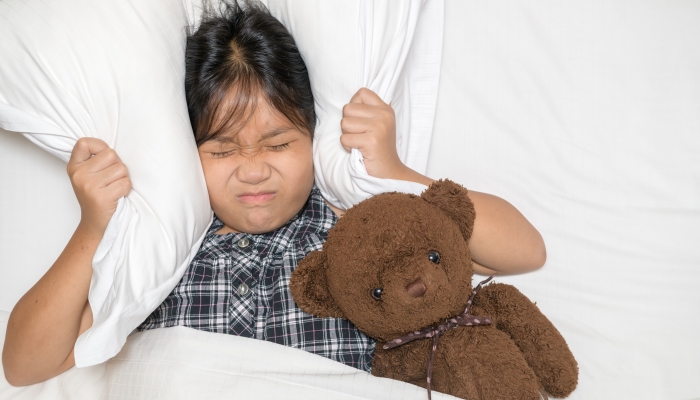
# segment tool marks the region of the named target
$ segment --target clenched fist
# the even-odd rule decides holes
[[[110,148],[104,141],[94,138],[81,138],[76,142],[66,169],[81,209],[81,224],[100,235],[103,234],[111,217],[116,210],[118,199],[127,195],[131,189],[131,183],[127,169],[114,150]]]
[[[349,151],[352,147],[359,149],[363,157],[363,161],[369,175],[379,178],[395,179],[403,174],[407,168],[399,158],[396,148],[396,127],[394,110],[390,105],[385,103],[377,94],[366,88],[361,88],[343,108],[343,117],[341,121],[342,134],[340,140],[344,148]]]

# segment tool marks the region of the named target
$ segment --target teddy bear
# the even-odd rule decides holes
[[[376,376],[400,380],[427,388],[429,399],[431,389],[466,399],[539,399],[548,395],[564,398],[577,387],[578,366],[563,337],[533,303],[513,286],[494,282],[484,285],[491,278],[472,288],[473,267],[468,244],[474,227],[475,211],[465,187],[446,179],[434,182],[419,196],[395,192],[376,195],[351,207],[330,231],[321,251],[312,252],[300,262],[290,281],[290,289],[297,306],[315,316],[345,318],[377,342],[370,372]]]

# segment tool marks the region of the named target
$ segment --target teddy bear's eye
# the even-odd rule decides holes
[[[440,254],[436,251],[430,251],[428,255],[429,260],[434,263],[436,264],[439,263],[440,258]]]
[[[381,288],[376,288],[371,291],[371,296],[376,300],[380,300],[383,292],[383,289]]]

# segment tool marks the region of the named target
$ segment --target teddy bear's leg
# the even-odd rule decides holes
[[[537,376],[545,391],[556,397],[566,397],[576,388],[578,376],[578,366],[564,339],[554,326],[539,310],[533,303],[513,286],[504,284],[492,284],[485,287],[479,292],[474,301],[473,314],[478,315],[490,315],[494,320],[496,327],[510,336],[522,353],[524,358]]]
[[[466,399],[497,400],[540,400],[540,386],[537,378],[519,350],[507,335],[489,326],[482,327],[462,327],[447,332],[439,341],[433,373],[433,386],[435,390]]]

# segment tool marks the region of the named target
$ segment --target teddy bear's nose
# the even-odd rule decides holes
[[[407,285],[406,289],[408,293],[411,297],[418,297],[423,296],[427,288],[421,279],[422,278],[417,278],[416,280],[412,282]]]

